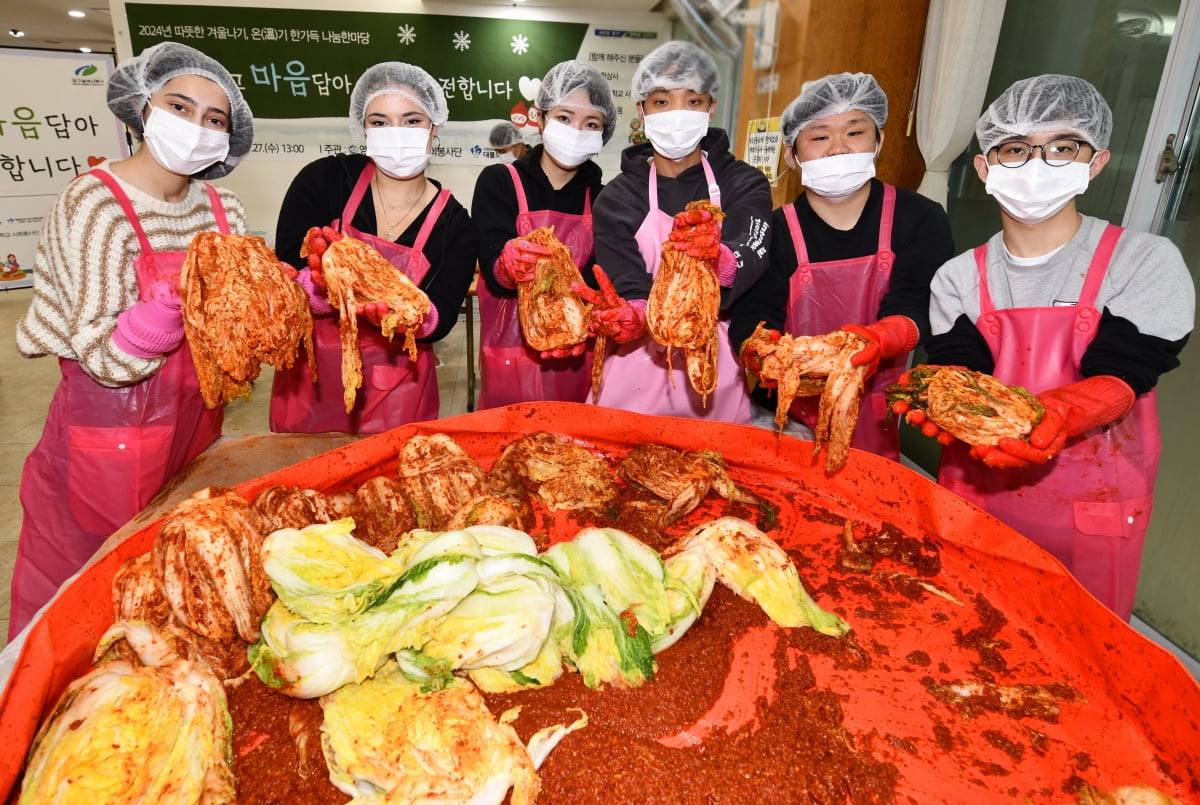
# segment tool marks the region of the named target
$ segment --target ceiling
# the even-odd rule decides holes
[[[43,48],[75,50],[86,46],[97,52],[109,52],[115,48],[110,12],[107,3],[101,6],[94,0],[6,0],[0,7],[0,45],[7,47]],[[68,15],[69,10],[83,11],[86,16],[77,19]],[[14,37],[9,34],[10,29],[24,30],[24,37]]]
[[[5,0],[0,5],[0,46],[73,50],[87,46],[98,53],[116,50],[108,4],[97,5],[97,0]],[[599,7],[594,0],[520,0],[524,5],[584,10],[594,10]],[[611,11],[649,11],[659,4],[659,0],[606,0],[602,6]],[[424,0],[431,8],[443,5],[457,5],[514,6],[513,0]],[[266,0],[247,5],[282,6],[287,4]],[[69,10],[83,11],[86,16],[77,19],[68,15]],[[8,33],[13,29],[25,31],[24,37],[14,37]]]

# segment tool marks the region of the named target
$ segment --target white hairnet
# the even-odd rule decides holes
[[[507,148],[522,142],[522,136],[518,127],[513,122],[502,122],[494,126],[489,133],[489,145],[495,149]]]
[[[641,61],[632,79],[632,94],[635,102],[644,101],[653,90],[660,89],[669,90],[683,88],[702,94],[714,94],[721,84],[717,67],[712,57],[693,43],[675,40],[665,43],[649,53]]]
[[[616,102],[607,80],[595,68],[576,60],[568,60],[560,63],[551,68],[543,78],[535,103],[538,108],[545,111],[564,104],[567,96],[578,90],[585,90],[588,98],[587,107],[601,113],[604,117],[602,140],[606,145],[615,131],[617,113]]]
[[[1048,131],[1069,131],[1075,133],[1099,150],[1107,149],[1112,129],[1112,114],[1108,103],[1094,86],[1081,78],[1057,74],[1047,74],[1017,81],[988,106],[977,122],[976,133],[981,151],[985,154],[1005,139]]]
[[[168,41],[147,48],[139,55],[121,62],[109,79],[107,89],[107,104],[111,112],[140,138],[143,133],[144,123],[142,115],[151,96],[172,79],[184,75],[197,75],[211,80],[224,90],[230,105],[229,153],[226,159],[195,175],[203,180],[219,178],[229,174],[249,151],[253,141],[253,115],[236,83],[227,69],[215,60],[190,46]]]
[[[798,133],[812,122],[852,110],[860,110],[871,118],[880,130],[885,125],[888,115],[888,103],[886,95],[872,74],[863,73],[842,73],[827,76],[808,83],[797,98],[786,108],[782,116],[781,123],[785,145],[792,146]]]
[[[448,118],[448,106],[442,87],[428,72],[417,66],[399,62],[383,62],[368,68],[358,79],[351,93],[349,118],[351,133],[362,136],[365,125],[366,108],[373,99],[382,95],[393,94],[407,99],[418,105],[428,116],[434,126],[441,126]]]

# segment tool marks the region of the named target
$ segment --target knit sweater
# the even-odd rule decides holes
[[[119,314],[138,302],[138,284],[133,261],[141,251],[137,236],[111,191],[98,178],[85,173],[72,181],[59,196],[44,221],[35,258],[33,296],[29,309],[18,323],[16,337],[18,349],[26,357],[53,355],[78,361],[85,372],[102,386],[119,387],[137,383],[158,371],[165,357],[142,358],[129,355],[118,348],[111,337]],[[203,182],[191,181],[186,197],[180,202],[164,202],[117,178],[132,204],[155,251],[186,251],[196,233],[217,229]],[[245,234],[245,210],[233,192],[218,188],[232,234]]]

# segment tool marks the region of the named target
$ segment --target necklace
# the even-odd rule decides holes
[[[389,240],[395,239],[399,225],[405,221],[423,198],[427,188],[423,186],[417,196],[399,217],[389,222],[385,219],[385,237]],[[386,210],[394,210],[404,202],[397,204],[391,204],[386,201],[377,181],[373,179],[375,193],[382,208]]]

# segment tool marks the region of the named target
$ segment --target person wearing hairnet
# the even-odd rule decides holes
[[[525,401],[550,400],[584,402],[590,388],[591,355],[583,343],[571,349],[539,354],[525,344],[520,325],[516,297],[518,284],[531,281],[538,259],[549,251],[523,238],[536,228],[553,225],[555,236],[567,246],[585,278],[590,279],[593,250],[592,203],[602,189],[601,170],[592,160],[615,131],[617,108],[607,80],[593,68],[574,59],[552,67],[543,78],[535,104],[542,114],[543,142],[514,164],[489,166],[480,173],[473,196],[472,213],[480,232],[479,266],[483,281],[478,288],[480,311],[480,410]]]
[[[164,484],[220,435],[224,411],[206,409],[184,334],[178,284],[179,270],[194,234],[206,231],[245,234],[245,211],[235,194],[202,181],[227,175],[250,150],[253,137],[252,114],[230,73],[216,61],[189,46],[165,41],[120,64],[109,79],[106,103],[142,143],[129,159],[104,162],[73,180],[55,201],[43,224],[35,265],[33,301],[17,326],[17,347],[25,357],[58,356],[62,377],[49,407],[41,439],[26,460],[19,493],[24,513],[13,577],[9,637],[14,636],[115,530],[133,518]]]
[[[593,305],[591,327],[615,342],[615,349],[607,356],[597,403],[627,410],[741,423],[750,422],[750,403],[737,354],[728,339],[727,309],[765,273],[772,203],[769,185],[762,173],[732,155],[726,132],[710,125],[720,80],[713,58],[692,43],[671,40],[644,57],[633,77],[632,92],[649,143],[630,146],[622,154],[622,171],[605,189],[596,203],[596,278],[604,291],[597,293],[582,289]],[[706,401],[691,386],[679,355],[669,367],[665,349],[646,334],[646,303],[664,244],[668,244],[701,259],[717,245],[716,271],[721,288],[717,375],[720,383]],[[724,222],[716,223],[707,211],[684,211],[689,202],[706,199],[725,212]]]
[[[501,163],[510,163],[522,157],[528,152],[529,148],[524,141],[519,128],[510,120],[494,125],[489,134],[489,145],[499,156]]]
[[[349,121],[352,133],[366,139],[366,154],[338,154],[322,158],[303,167],[284,196],[276,231],[276,250],[280,259],[300,269],[298,280],[308,293],[313,311],[317,377],[315,384],[305,360],[274,374],[269,427],[276,432],[320,432],[377,433],[411,422],[438,418],[439,397],[432,344],[446,336],[454,326],[474,273],[479,238],[465,208],[426,173],[437,131],[448,119],[448,106],[439,82],[418,66],[389,61],[367,68],[351,92]],[[372,246],[427,294],[433,306],[417,330],[418,359],[409,360],[401,333],[389,340],[378,327],[387,305],[377,302],[360,308],[359,344],[363,380],[352,411],[345,411],[341,373],[341,347],[337,312],[326,298],[317,258],[306,261],[300,254],[302,242],[311,227],[329,227],[323,238],[354,237]]]
[[[1000,206],[1002,231],[974,250],[954,258],[936,273],[931,288],[929,363],[965,366],[1034,392],[1044,413],[1026,440],[1003,438],[995,445],[970,447],[954,440],[943,452],[939,479],[947,488],[973,501],[1059,558],[1087,589],[1123,619],[1131,615],[1145,533],[1150,520],[1160,444],[1154,388],[1161,374],[1173,369],[1194,325],[1194,286],[1179,250],[1165,238],[1133,231],[1078,213],[1076,199],[1108,162],[1112,115],[1105,98],[1088,82],[1073,76],[1044,75],[1015,82],[983,112],[975,128],[981,152],[973,162],[978,175]],[[940,435],[933,423],[923,422],[926,435]]]
[[[743,344],[760,321],[776,332],[813,336],[843,328],[867,339],[868,345],[851,359],[858,365],[867,364],[870,375],[852,441],[853,446],[899,461],[898,427],[885,428],[888,413],[884,390],[899,377],[913,348],[928,335],[929,285],[936,270],[954,255],[949,219],[940,205],[916,193],[874,179],[876,158],[883,143],[888,111],[887,96],[873,76],[862,73],[840,73],[810,82],[784,112],[781,121],[787,164],[799,172],[806,191],[774,213],[768,274],[736,304],[730,332],[733,344]],[[792,404],[789,431],[811,438],[820,397],[800,397]],[[775,401],[761,385],[754,392],[757,421],[774,423]],[[749,359],[746,368],[753,374],[759,367]]]

